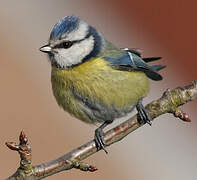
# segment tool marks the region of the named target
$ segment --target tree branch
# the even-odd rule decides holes
[[[16,146],[16,143],[11,142],[7,142],[6,145],[12,150],[18,151],[21,159],[20,166],[14,174],[6,180],[35,180],[42,179],[46,177],[57,173],[64,170],[68,170],[74,168],[80,169],[80,170],[93,172],[98,169],[95,167],[80,161],[85,159],[98,151],[93,140],[85,144],[62,156],[56,159],[39,165],[33,166],[32,163],[31,149],[28,143],[28,140],[24,132],[21,132],[19,140],[20,140],[20,144]],[[172,113],[176,117],[186,122],[190,122],[188,115],[178,108],[182,105],[197,98],[197,81],[192,82],[194,83],[184,87],[178,87],[172,90],[166,90],[160,99],[153,101],[145,107],[149,114],[152,120],[161,115],[167,113]],[[107,146],[119,141],[132,132],[143,125],[144,125],[144,121],[139,123],[137,119],[137,114],[131,118],[112,129],[106,132],[104,138]]]

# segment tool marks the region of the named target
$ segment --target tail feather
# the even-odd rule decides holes
[[[153,65],[151,66],[154,70],[159,71],[167,67],[164,65]]]
[[[146,63],[159,60],[163,57],[145,57],[147,58],[142,58]]]

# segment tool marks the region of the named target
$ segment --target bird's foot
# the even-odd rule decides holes
[[[107,155],[108,152],[105,148],[105,143],[106,145],[104,138],[104,134],[102,128],[101,129],[100,127],[96,129],[95,132],[95,139],[94,139],[96,146],[98,152],[100,150],[103,149]]]
[[[140,99],[137,104],[136,106],[137,112],[138,110],[137,118],[140,124],[143,122],[149,124],[151,126],[152,125],[151,120],[152,122],[152,119],[149,114],[146,110],[142,103],[142,100],[144,99]]]

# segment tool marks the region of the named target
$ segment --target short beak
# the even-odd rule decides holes
[[[49,45],[44,45],[46,46],[42,46],[39,50],[42,52],[46,53],[50,53],[52,49]]]

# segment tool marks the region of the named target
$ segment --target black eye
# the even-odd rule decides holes
[[[66,49],[69,48],[74,44],[70,41],[66,41],[60,44],[63,46],[61,47]]]
[[[70,48],[73,44],[74,43],[70,41],[66,41],[64,42],[63,42],[59,44],[58,44],[53,48],[66,48],[64,49]]]

